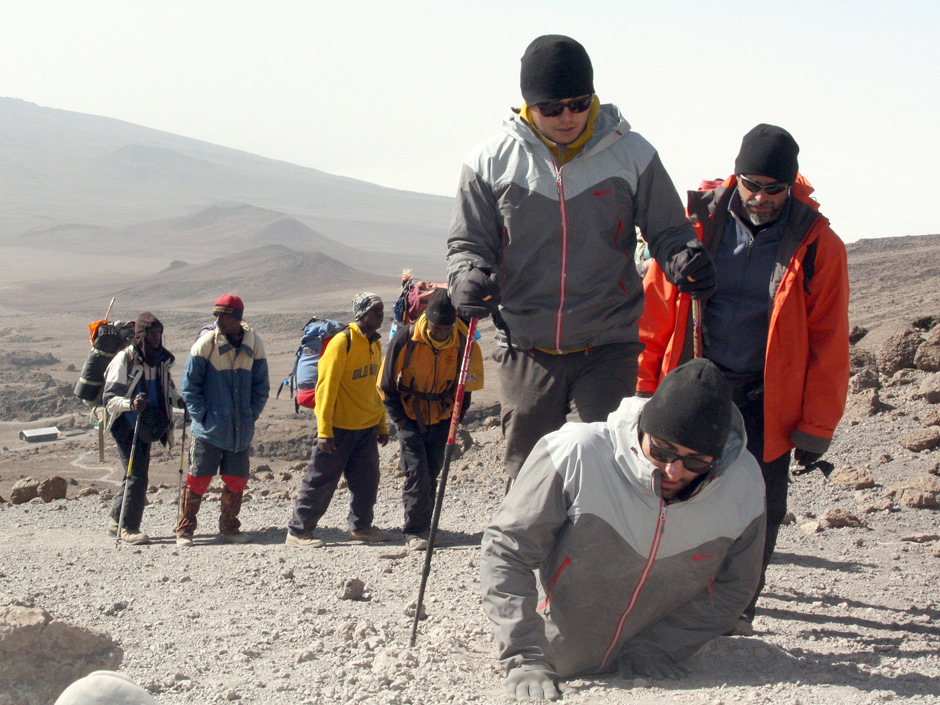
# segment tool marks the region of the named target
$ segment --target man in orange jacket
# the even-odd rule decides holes
[[[849,289],[845,247],[811,198],[812,186],[798,172],[798,145],[786,129],[761,123],[745,135],[735,163],[735,173],[713,190],[689,192],[688,214],[704,244],[716,261],[719,288],[703,308],[703,355],[717,364],[731,383],[735,401],[744,416],[749,450],[759,460],[766,485],[767,525],[760,585],[734,632],[750,635],[755,606],[787,506],[788,474],[793,447],[796,462],[809,469],[825,453],[844,410],[849,375],[848,310]],[[693,355],[691,300],[676,290],[655,263],[644,281],[645,306],[639,332],[646,348],[639,361],[638,393],[651,394],[668,371]]]

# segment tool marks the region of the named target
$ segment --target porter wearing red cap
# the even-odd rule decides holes
[[[244,305],[241,299],[237,295],[231,294],[224,294],[216,300],[213,313],[216,317],[220,314],[229,314],[240,320],[242,317],[244,309]]]

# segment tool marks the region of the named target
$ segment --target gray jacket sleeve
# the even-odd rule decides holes
[[[468,269],[470,263],[489,272],[495,271],[501,244],[501,221],[495,196],[489,184],[468,165],[464,163],[448,238],[447,274],[450,287]]]
[[[648,245],[651,253],[671,281],[672,259],[685,248],[686,243],[697,237],[694,228],[685,215],[685,209],[672,181],[656,152],[640,176],[637,186],[635,221]]]
[[[546,634],[544,621],[537,611],[538,594],[535,571],[551,552],[559,531],[568,519],[568,503],[564,490],[564,477],[555,469],[543,439],[538,442],[489,526],[485,530],[482,544],[481,577],[484,610],[492,623],[499,650],[499,658],[506,672],[520,666],[537,666],[555,672],[550,644]]]
[[[730,547],[719,572],[708,588],[664,619],[641,632],[624,646],[623,652],[642,652],[663,655],[676,663],[692,655],[707,642],[731,629],[753,596],[759,580],[765,533],[765,513],[750,522],[742,534]]]

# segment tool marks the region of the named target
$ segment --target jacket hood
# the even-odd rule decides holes
[[[631,483],[643,491],[660,497],[660,487],[661,473],[645,456],[640,448],[638,424],[641,410],[648,400],[637,397],[628,397],[623,399],[618,409],[608,416],[607,424],[616,460],[622,471]],[[703,496],[710,492],[714,486],[713,480],[720,478],[727,468],[745,452],[747,439],[743,418],[737,408],[732,406],[732,426],[718,465],[705,479],[687,501]]]
[[[631,130],[629,123],[624,119],[617,106],[610,104],[601,104],[594,125],[593,133],[590,139],[582,148],[577,158],[582,157],[598,147],[605,148],[620,138]],[[511,114],[503,121],[503,129],[517,140],[540,146],[544,149],[548,150],[547,146],[530,128],[514,108]]]

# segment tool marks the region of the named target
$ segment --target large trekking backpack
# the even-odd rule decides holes
[[[416,321],[425,310],[432,295],[438,289],[447,289],[447,284],[442,282],[433,282],[415,279],[408,268],[402,271],[402,288],[398,298],[393,306],[393,310],[395,322],[402,326]]]
[[[335,335],[342,331],[346,338],[346,348],[348,353],[351,343],[351,332],[347,325],[334,320],[313,317],[305,324],[299,348],[296,353],[295,364],[289,376],[283,381],[276,394],[277,399],[283,388],[288,387],[295,404],[295,414],[301,406],[312,409],[315,405],[315,393],[318,376],[318,363],[326,346]]]
[[[134,323],[123,324],[119,321],[112,323],[105,323],[98,326],[93,333],[92,348],[83,367],[80,377],[72,392],[88,405],[94,407],[100,405],[102,395],[105,372],[109,364],[116,354],[130,343],[134,333]]]

